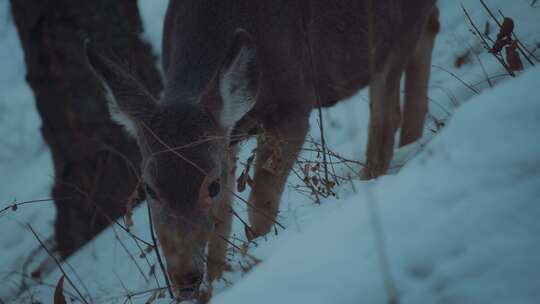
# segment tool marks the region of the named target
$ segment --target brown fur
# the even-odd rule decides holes
[[[89,61],[110,88],[115,98],[113,102],[136,128],[136,134],[143,157],[144,181],[155,198],[150,198],[155,227],[160,237],[171,277],[180,298],[190,298],[193,293],[181,289],[202,278],[201,254],[209,238],[208,281],[218,278],[226,267],[225,256],[231,221],[230,203],[235,179],[231,174],[235,152],[230,146],[238,141],[237,137],[258,130],[264,131],[259,135],[253,188],[249,200],[249,220],[255,236],[267,234],[274,224],[284,185],[309,128],[308,118],[313,108],[330,106],[370,84],[370,115],[367,165],[361,176],[373,178],[385,173],[392,157],[395,133],[402,123],[399,95],[400,76],[405,71],[405,103],[401,136],[402,146],[421,137],[427,105],[426,96],[433,43],[439,28],[435,0],[373,0],[373,74],[369,68],[366,1],[358,0],[249,1],[205,0],[172,0],[169,5],[165,22],[162,59],[167,81],[163,99],[158,103],[131,77],[110,61],[89,51]],[[223,189],[215,200],[212,214],[200,207],[201,186],[218,179]]]

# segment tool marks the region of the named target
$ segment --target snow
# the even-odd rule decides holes
[[[25,81],[25,70],[23,53],[10,16],[9,1],[0,0],[0,147],[0,209],[16,201],[21,202],[27,200],[40,199],[49,197],[53,176],[52,162],[50,154],[41,136],[39,129],[41,122],[40,118],[35,108],[32,92]],[[37,247],[35,239],[25,230],[24,223],[31,222],[34,228],[46,237],[52,236],[52,222],[55,216],[55,210],[52,206],[52,202],[45,202],[20,207],[17,212],[0,214],[0,283],[0,303],[20,281],[21,265],[31,250]]]
[[[540,244],[538,240],[540,208],[540,145],[536,133],[540,126],[540,103],[527,90],[536,85],[540,76],[539,68],[514,81],[506,83],[473,99],[458,109],[449,123],[419,156],[407,164],[396,176],[386,176],[374,182],[356,182],[357,193],[348,197],[331,215],[323,214],[312,220],[312,226],[280,246],[270,258],[231,288],[215,298],[214,303],[311,303],[358,303],[359,299],[367,303],[385,303],[386,294],[379,263],[372,218],[378,214],[384,230],[385,248],[400,303],[533,303],[540,295]],[[368,207],[371,202],[379,211],[374,214]]]
[[[355,180],[338,186],[336,197],[321,200],[320,206],[293,187],[303,183],[292,175],[283,196],[278,220],[287,228],[249,245],[249,254],[262,261],[246,273],[241,269],[254,263],[232,247],[229,262],[234,270],[215,286],[213,303],[388,303],[389,292],[384,280],[389,277],[400,303],[537,303],[540,296],[540,220],[540,142],[537,134],[540,129],[540,101],[537,93],[540,68],[525,63],[527,71],[514,78],[503,76],[504,70],[494,58],[479,46],[478,39],[472,35],[458,1],[440,0],[442,30],[435,45],[430,91],[430,116],[421,142],[396,150],[392,174],[369,182]],[[0,0],[0,123],[0,209],[14,202],[49,197],[54,173],[49,153],[39,131],[41,122],[35,108],[32,92],[25,81],[24,59],[6,0]],[[79,289],[95,303],[123,303],[130,292],[132,303],[146,303],[153,292],[143,292],[165,284],[153,251],[139,258],[146,245],[136,241],[118,227],[111,227],[67,261],[64,267]],[[13,297],[21,280],[21,265],[39,244],[23,224],[31,223],[43,240],[52,236],[55,212],[52,202],[26,205],[0,214],[0,288],[0,303],[30,303],[32,299],[51,304],[55,285],[62,273],[56,270],[19,297]],[[366,144],[368,115],[367,90],[323,113],[328,144],[331,150],[351,159],[361,159]],[[540,42],[540,8],[532,8],[530,0],[486,0],[494,13],[499,8],[516,22],[515,32],[530,50]],[[152,44],[156,53],[160,53],[162,22],[168,0],[138,0],[145,31],[142,37]],[[144,204],[135,211],[133,233],[144,240],[150,241],[146,208]],[[481,29],[489,18],[477,0],[463,0],[463,5]],[[455,58],[470,49],[474,51],[469,63],[458,69],[453,66]],[[242,224],[236,220],[233,229],[234,243],[240,247],[245,238]],[[310,136],[318,140],[317,115],[312,115]],[[237,200],[234,208],[243,218],[247,217],[245,204]],[[255,142],[245,143],[240,160],[246,160]],[[316,153],[304,151],[301,157],[315,161]],[[335,169],[342,174],[352,173],[350,168],[339,166]],[[380,261],[387,262],[390,275],[386,277]],[[435,120],[445,122],[445,127],[436,132]],[[486,82],[486,75],[492,76],[493,88]],[[150,274],[151,264],[155,267],[155,277]],[[66,282],[66,293],[74,294]],[[156,302],[170,303],[166,297]]]

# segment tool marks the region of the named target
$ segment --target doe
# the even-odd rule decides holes
[[[131,75],[119,65],[87,46],[87,56],[91,66],[108,91],[110,114],[136,138],[142,157],[142,176],[152,213],[153,221],[167,264],[167,270],[178,299],[188,299],[196,296],[203,279],[206,261],[208,282],[218,279],[226,268],[225,257],[231,224],[231,200],[233,193],[236,143],[250,134],[259,133],[253,188],[249,200],[249,220],[253,231],[258,237],[268,233],[274,223],[285,182],[308,131],[308,117],[314,108],[331,106],[370,84],[370,115],[367,163],[362,173],[364,178],[373,178],[385,173],[392,157],[395,132],[401,127],[400,146],[410,143],[421,137],[427,108],[427,91],[434,40],[439,29],[438,12],[434,0],[374,0],[370,11],[366,0],[171,0],[165,17],[162,60],[165,76],[165,91],[158,101]],[[400,78],[405,72],[405,98],[403,112],[400,108]]]

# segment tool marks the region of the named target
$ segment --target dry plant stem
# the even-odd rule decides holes
[[[317,107],[318,111],[318,122],[321,139],[322,148],[323,164],[325,176],[326,181],[329,182],[328,175],[328,171],[327,156],[325,152],[326,148],[326,144],[324,132],[324,128],[322,112],[320,97],[319,93],[315,84],[315,67],[313,57],[313,53],[312,46],[311,42],[309,38],[308,27],[305,16],[305,11],[302,11],[302,16],[303,28],[306,39],[306,44],[309,56],[310,62],[310,68],[312,79],[312,84],[316,100]],[[326,184],[328,188],[328,183],[326,183]],[[327,190],[330,191],[330,189]]]
[[[512,31],[512,35],[513,35],[518,45],[518,49],[522,54],[529,62],[531,65],[535,66],[534,62],[531,60],[530,60],[529,56],[536,60],[536,61],[540,61],[534,56],[533,52],[529,51],[526,47],[517,36],[514,31]],[[498,13],[504,18],[506,18],[502,11],[498,10]],[[524,51],[528,52],[527,53],[526,55]]]
[[[327,197],[334,194],[331,192],[320,191],[317,187],[308,180],[307,182],[304,176],[303,178],[304,170],[303,165],[310,165],[312,168],[314,163],[316,166],[319,162],[299,157],[297,160],[298,167],[293,167],[292,171],[298,179],[302,181],[304,185],[292,185],[297,192],[306,197],[318,203],[319,197]],[[364,163],[354,160],[348,159],[338,154],[327,147],[326,152],[328,155],[330,160],[328,162],[333,171],[329,173],[332,180],[338,185],[341,183],[350,183],[352,188],[354,189],[354,185],[352,183],[352,175],[342,176],[338,175],[335,171],[334,166],[339,164],[344,165],[356,176],[357,174],[356,166],[364,167]],[[313,147],[303,148],[303,151],[307,151],[315,153],[321,153],[321,144],[313,139],[308,137],[305,142],[313,145]],[[449,114],[444,108],[443,110]],[[336,159],[332,161],[332,157]]]
[[[482,33],[478,28],[463,5],[461,3],[461,7],[470,24],[473,28],[475,32],[481,40],[485,48],[489,50],[490,48],[489,44],[487,42],[484,37]],[[493,55],[506,70],[508,74],[514,77],[516,76],[514,72],[510,69],[504,60],[495,54]]]
[[[241,251],[242,249],[232,242],[225,237],[221,235],[216,233],[215,235],[216,235],[221,239],[230,245],[237,250]]]
[[[26,201],[18,203],[13,203],[9,204],[5,207],[1,209],[0,210],[0,214],[1,214],[10,209],[15,209],[15,210],[20,206],[28,204],[33,204],[45,202],[52,202],[56,199],[51,198],[47,198],[45,199],[41,199]],[[66,200],[71,198],[63,198],[60,200]]]
[[[38,284],[38,286],[42,286],[49,287],[53,290],[55,290],[57,286],[57,282],[53,284],[54,283],[48,283],[43,281],[39,281]],[[27,279],[33,279],[32,277],[22,272],[18,272],[14,271],[13,273],[21,276]],[[63,290],[64,294],[72,298],[77,298],[75,297],[79,296],[69,291]],[[0,299],[0,304],[5,303]]]
[[[86,285],[82,279],[79,275],[67,260],[64,260],[64,265],[65,263],[74,275],[77,280],[81,285],[85,292],[86,292],[91,303],[93,304],[94,302],[93,298],[89,290]]]
[[[131,293],[131,297],[133,297],[143,295],[154,292],[158,291],[162,291],[166,289],[166,287],[159,287],[157,288],[135,292]]]
[[[398,304],[398,300],[395,286],[389,270],[389,265],[383,233],[378,214],[375,202],[373,201],[373,197],[368,197],[368,205],[370,213],[370,217],[376,241],[376,246],[380,264],[381,270],[383,274],[385,287],[388,294],[388,304]],[[370,76],[372,78],[375,68],[374,58],[375,24],[373,9],[373,0],[367,0],[368,28],[368,57]],[[371,98],[372,90],[369,90],[370,98],[371,103]],[[368,195],[371,195],[371,189],[368,189]]]
[[[246,200],[234,192],[234,189],[229,189],[231,188],[227,187],[225,189],[233,194],[233,196],[240,200],[244,203],[250,207],[257,209],[254,205],[250,203]],[[282,224],[276,220],[273,220],[273,223],[278,226],[284,230],[287,228]],[[232,211],[234,216],[240,219],[239,215],[231,208]],[[268,218],[272,218],[263,212],[261,212],[262,215]],[[245,223],[242,219],[241,221],[244,223]]]
[[[491,81],[483,64],[483,63],[480,58],[476,52],[474,52],[473,47],[469,45],[470,51],[473,54],[477,60],[482,70],[486,80],[490,88],[493,88],[493,85]]]
[[[450,71],[449,71],[446,69],[437,65],[432,65],[432,67],[439,69],[447,73],[453,77],[474,93],[478,95],[479,93],[479,91],[467,83],[462,79],[455,74]]]
[[[47,253],[55,262],[67,281],[68,281],[71,286],[75,291],[80,298],[81,301],[86,304],[89,304],[85,298],[81,293],[73,282],[64,270],[61,264],[55,256],[49,250],[44,244],[39,237],[30,224],[27,224],[27,226],[41,246],[42,246]]]
[[[158,248],[156,239],[154,234],[153,223],[150,206],[147,201],[147,207],[149,220],[149,224],[150,232],[156,256],[165,280],[167,289],[171,298],[175,298],[172,292],[169,279],[168,274],[161,258],[160,252]]]
[[[375,244],[380,267],[383,277],[384,284],[388,294],[388,304],[397,304],[399,301],[394,281],[390,271],[390,266],[384,234],[376,201],[373,195],[371,187],[368,187],[366,194],[367,196],[367,203],[370,221],[373,231],[375,239]]]
[[[146,241],[134,234],[126,227],[120,223],[119,224],[118,220],[113,219],[109,216],[101,209],[99,205],[95,204],[89,197],[89,195],[75,185],[68,183],[63,183],[66,185],[71,187],[76,191],[83,196],[87,198],[88,203],[91,204],[96,207],[96,211],[97,211],[108,220],[111,225],[115,224],[128,234],[130,236],[136,240],[139,241],[147,246],[155,247],[152,244]]]
[[[128,302],[133,303],[131,299],[131,294],[123,282],[120,277],[117,273],[116,271],[113,271],[114,274],[118,280],[122,287],[126,293],[127,301],[130,301]]]
[[[231,213],[243,224],[245,228],[249,230],[250,233],[252,233],[252,235],[255,235],[255,233],[252,229],[247,222],[244,221],[232,207],[231,208]]]
[[[132,261],[135,265],[141,275],[145,281],[148,281],[148,279],[144,273],[144,272],[137,262],[134,257],[131,253],[127,248],[124,243],[118,236],[115,232],[115,237],[118,242],[119,242],[121,246]]]
[[[138,248],[140,252],[144,255],[144,258],[146,262],[149,269],[152,269],[152,265],[149,260],[145,251],[136,240],[132,238],[132,239]],[[160,286],[159,281],[155,272],[155,270],[152,274],[157,286]],[[153,246],[149,246],[148,248],[153,248]]]
[[[309,195],[314,195],[315,197],[314,201],[316,204],[320,204],[320,194],[318,190],[308,181],[305,181],[295,168],[293,167],[291,171],[296,175],[298,179],[304,181],[305,186],[309,189],[310,189],[310,193],[308,194],[299,189],[296,189],[299,191],[307,197],[311,199],[313,198]],[[297,160],[300,171],[301,173],[302,169],[300,163]]]

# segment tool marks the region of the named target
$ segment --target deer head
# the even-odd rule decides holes
[[[109,109],[114,120],[125,126],[127,131],[136,138],[142,157],[142,178],[152,213],[152,218],[167,264],[167,270],[177,297],[184,299],[193,297],[203,279],[205,260],[205,247],[214,227],[214,213],[223,193],[233,189],[225,189],[231,176],[232,166],[228,152],[231,131],[234,126],[254,105],[256,98],[256,52],[250,37],[244,30],[238,30],[228,54],[205,91],[199,93],[195,101],[179,100],[164,102],[157,102],[136,79],[113,61],[99,54],[87,44],[86,50],[89,63],[108,94]]]

